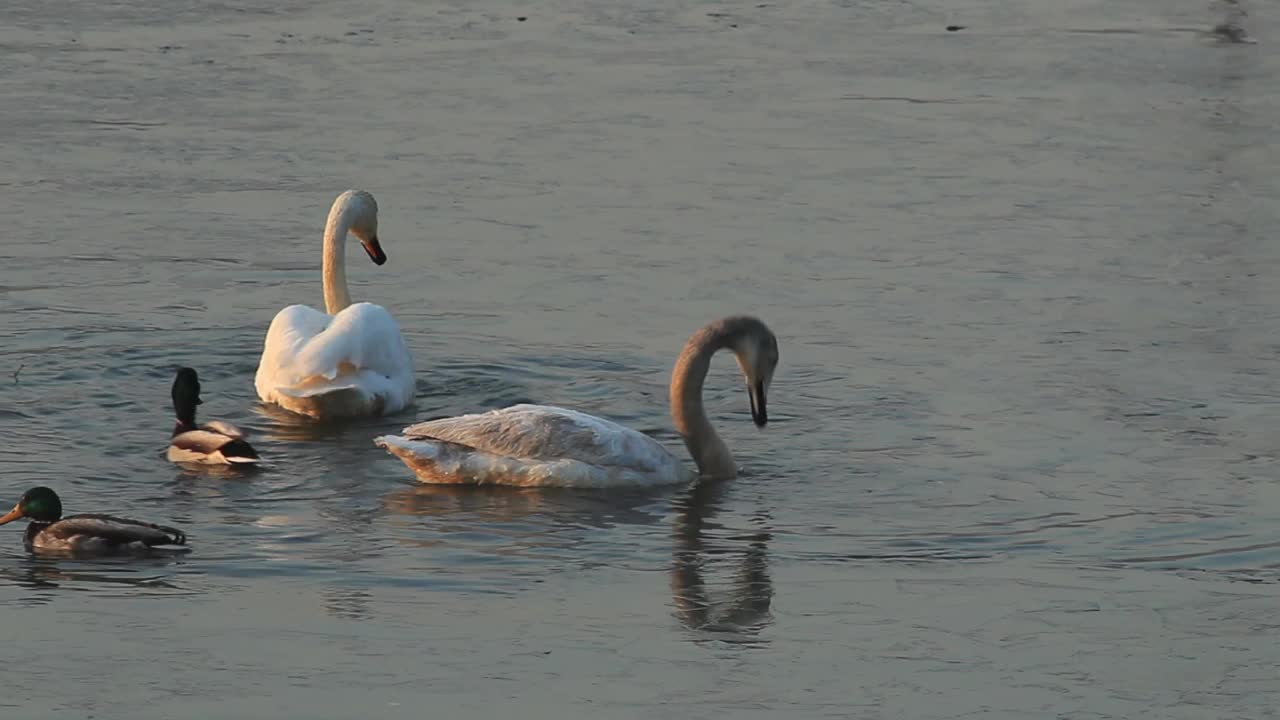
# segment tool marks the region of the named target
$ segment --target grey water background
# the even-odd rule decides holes
[[[616,2],[149,2],[17,2],[0,7],[0,203],[6,223],[0,257],[0,503],[39,483],[56,487],[69,511],[107,511],[184,526],[195,550],[181,559],[88,562],[29,558],[15,525],[0,530],[4,718],[172,717],[1022,718],[1269,717],[1277,704],[1280,490],[1277,480],[1277,93],[1280,71],[1267,4],[1244,7],[1253,45],[1223,43],[1208,33],[1228,7],[1187,0]],[[765,431],[754,429],[732,360],[718,358],[706,393],[713,417],[749,474],[729,483],[644,494],[423,487],[370,439],[416,420],[531,400],[587,409],[652,433],[680,452],[665,410],[666,375],[682,341],[704,321],[735,312],[759,313],[780,336],[782,358]],[[320,231],[331,199],[348,186],[376,194],[389,264],[378,269],[350,248],[353,296],[383,304],[398,317],[418,367],[418,408],[402,416],[332,428],[291,423],[258,408],[251,381],[271,317],[292,302],[320,305]],[[186,363],[203,373],[204,414],[247,425],[271,466],[245,476],[181,470],[165,462],[172,371]]]

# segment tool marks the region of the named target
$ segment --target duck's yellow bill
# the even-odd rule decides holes
[[[20,506],[15,505],[13,509],[6,514],[0,517],[0,525],[3,525],[19,519],[23,516]]]

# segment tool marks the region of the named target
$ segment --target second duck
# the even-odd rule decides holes
[[[255,464],[260,462],[259,455],[245,439],[248,434],[230,423],[215,420],[196,426],[196,405],[201,404],[199,375],[193,368],[183,367],[178,370],[172,389],[172,398],[176,419],[176,423],[167,453],[169,461],[181,463],[226,464],[230,465]]]

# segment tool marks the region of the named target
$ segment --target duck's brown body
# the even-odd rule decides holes
[[[64,551],[78,553],[111,554],[144,551],[157,546],[186,544],[186,534],[176,528],[102,514],[82,514],[62,517],[62,504],[56,493],[48,487],[37,487],[27,491],[12,510],[0,517],[0,526],[25,517],[32,520],[24,534],[24,543],[29,550]]]
[[[35,521],[29,524],[24,535],[24,543],[28,549],[106,552],[130,551],[165,545],[186,545],[186,534],[175,528],[101,514],[78,514],[52,522]]]

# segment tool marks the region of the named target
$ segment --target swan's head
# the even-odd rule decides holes
[[[377,265],[382,265],[387,261],[387,257],[380,244],[378,236],[378,209],[376,201],[370,193],[359,190],[349,190],[339,197],[336,205],[340,203],[349,223],[349,232],[356,237],[372,261]]]
[[[768,327],[757,318],[746,316],[726,319],[727,343],[732,349],[747,382],[753,422],[759,427],[763,427],[768,423],[767,406],[767,393],[779,360],[778,344],[776,337]]]

